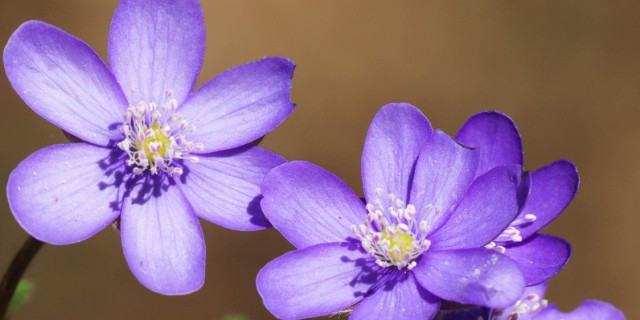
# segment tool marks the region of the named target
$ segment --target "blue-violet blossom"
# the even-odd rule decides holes
[[[569,160],[559,160],[536,170],[525,179],[530,185],[528,197],[517,218],[493,241],[486,245],[487,248],[505,254],[515,261],[524,273],[527,287],[546,281],[557,274],[568,261],[571,251],[570,245],[564,239],[544,234],[537,234],[537,232],[552,221],[569,205],[577,190],[579,183],[579,177],[575,166]],[[476,176],[479,176],[496,167],[507,165],[516,165],[523,166],[523,154],[521,138],[517,128],[512,120],[504,114],[493,111],[479,113],[471,117],[461,128],[456,136],[456,141],[466,146],[477,148],[479,154],[479,163]]]
[[[355,306],[349,319],[432,319],[438,311],[441,299],[496,308],[505,308],[513,304],[523,293],[525,282],[521,271],[511,258],[483,247],[498,236],[517,216],[523,200],[522,168],[518,165],[500,166],[476,177],[479,151],[462,146],[441,131],[434,131],[426,117],[416,108],[407,104],[389,104],[378,112],[368,130],[362,157],[362,175],[366,204],[336,176],[311,163],[296,161],[278,166],[267,174],[262,184],[263,197],[261,205],[266,216],[273,225],[297,250],[285,254],[268,263],[257,275],[257,287],[265,305],[276,317],[283,319],[299,319],[330,314]]]
[[[228,70],[192,92],[203,62],[205,47],[205,27],[202,9],[198,0],[122,0],[111,21],[108,46],[110,67],[85,43],[60,29],[39,21],[29,21],[20,26],[10,38],[4,52],[4,64],[7,76],[16,92],[38,114],[83,142],[46,147],[32,154],[19,164],[9,177],[7,192],[10,207],[17,221],[28,233],[47,243],[61,245],[83,241],[119,219],[124,255],[132,272],[142,284],[154,291],[165,294],[185,294],[199,289],[203,285],[205,269],[205,245],[198,217],[233,230],[258,230],[269,226],[259,208],[260,190],[259,185],[267,171],[285,161],[279,155],[248,144],[272,130],[288,116],[295,106],[290,101],[291,79],[295,64],[284,58],[267,58]]]

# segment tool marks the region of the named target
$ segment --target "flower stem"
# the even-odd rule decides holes
[[[0,284],[0,319],[5,319],[6,313],[12,297],[21,278],[32,260],[43,244],[44,243],[30,236],[29,237],[14,257],[9,266]]]

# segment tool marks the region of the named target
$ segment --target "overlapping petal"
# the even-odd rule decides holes
[[[436,130],[429,138],[417,161],[411,189],[409,202],[417,208],[416,221],[425,220],[433,231],[444,222],[451,214],[471,184],[475,173],[478,157],[478,152],[464,147],[458,144],[451,138],[441,131]]]
[[[626,318],[622,312],[610,304],[596,300],[585,300],[581,305],[572,312],[566,313],[559,311],[556,306],[550,306],[538,314],[533,320],[556,320],[560,319],[565,320],[625,320]]]
[[[520,214],[522,216],[529,214],[534,214],[537,218],[534,222],[520,227],[522,237],[526,238],[535,233],[541,229],[556,218],[570,203],[578,189],[579,181],[579,176],[576,168],[574,164],[567,160],[560,160],[539,169],[532,174],[531,181],[531,190],[526,203]]]
[[[20,26],[9,39],[3,55],[5,71],[10,82],[15,90],[28,106],[41,116],[60,128],[85,141],[104,146],[122,139],[122,134],[117,125],[122,123],[127,103],[126,99],[116,80],[99,56],[87,44],[60,29],[40,21],[29,21]]]
[[[343,182],[338,177],[314,164],[302,161],[293,161],[274,168],[265,177],[261,187],[264,198],[260,202],[266,217],[279,232],[291,243],[298,248],[302,248],[321,243],[343,241],[354,236],[350,226],[360,224],[366,216],[366,210],[363,203],[357,195]]]
[[[371,257],[357,246],[345,243],[325,243],[287,253],[271,261],[259,271],[256,282],[258,291],[267,309],[279,319],[299,319],[327,315],[344,309],[353,305],[359,301],[377,279],[377,275],[369,266],[374,264]]]
[[[366,320],[374,318],[378,320],[400,320],[431,319],[437,314],[440,304],[440,300],[420,286],[411,273],[404,273],[395,279],[389,280],[374,292],[370,295],[366,296],[355,308],[348,320]]]
[[[561,271],[561,270],[568,261],[571,254],[571,245],[563,239],[549,235],[539,234],[528,238],[524,242],[514,245],[508,246],[505,254],[517,263],[524,275],[527,286],[538,284],[551,278]]]
[[[197,290],[203,285],[205,272],[205,257],[206,253],[203,235],[200,224],[186,199],[177,187],[163,185],[165,183],[159,179],[146,182],[138,186],[124,202],[120,223],[123,249],[125,257],[132,272],[140,282],[148,288],[156,292],[168,295],[188,294]]]
[[[203,13],[198,0],[121,0],[114,14],[109,34],[109,59],[112,69],[132,105],[141,101],[154,102],[160,105],[166,101],[168,91],[179,104],[183,102],[192,90],[203,62],[205,47],[205,29]]]
[[[428,238],[432,241],[432,247],[440,249],[457,249],[481,247],[496,238],[515,219],[519,211],[519,187],[521,183],[522,172],[520,166],[514,165],[495,168],[475,180],[458,206],[448,220]]]
[[[372,202],[376,197],[375,190],[378,188],[382,189],[384,195],[391,193],[401,200],[407,202],[416,161],[432,131],[429,121],[419,110],[410,104],[394,103],[385,106],[378,111],[368,130],[362,156],[362,177],[365,197]]]
[[[261,194],[260,185],[264,177],[269,170],[285,162],[283,158],[265,149],[250,146],[233,150],[200,156],[199,162],[190,164],[180,180],[179,187],[191,204],[196,215],[208,221],[233,230],[248,231],[263,229],[271,225],[264,218],[260,205]]]
[[[278,57],[270,57],[230,69],[212,79],[196,91],[179,110],[180,114],[191,124],[195,125],[196,130],[187,136],[188,140],[204,143],[203,153],[224,150],[244,145],[257,139],[274,129],[291,113],[295,106],[290,100],[291,92],[291,80],[295,66],[293,62],[287,59]]]
[[[524,291],[524,278],[516,264],[504,255],[483,248],[479,249],[447,250],[443,251],[427,251],[412,271],[420,284],[430,292],[444,299],[465,304],[472,304],[494,308],[505,308],[515,303]]]
[[[477,114],[469,118],[456,135],[456,141],[466,146],[479,149],[480,156],[476,176],[479,176],[496,167],[507,165],[518,165],[523,166],[523,152],[521,138],[515,123],[507,116],[499,112],[493,111],[485,111]]]

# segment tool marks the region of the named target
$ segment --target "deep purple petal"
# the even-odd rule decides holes
[[[437,320],[476,320],[480,319],[485,320],[495,320],[490,317],[491,313],[491,309],[486,308],[482,307],[475,307],[473,308],[469,308],[449,310],[441,310],[438,316]]]
[[[372,201],[376,198],[375,189],[380,188],[385,196],[391,192],[399,199],[406,202],[408,196],[416,161],[425,144],[427,139],[433,131],[428,120],[419,109],[409,104],[399,103],[393,103],[382,107],[377,113],[368,129],[361,161],[362,167],[362,174],[364,193],[367,200]]]
[[[264,177],[269,170],[285,162],[283,158],[265,149],[249,146],[249,147],[200,156],[200,163],[190,163],[179,184],[181,189],[193,208],[196,215],[208,221],[233,230],[248,231],[263,229],[270,226],[264,217],[260,208],[260,185]]]
[[[524,275],[527,286],[538,284],[551,278],[561,271],[561,270],[568,261],[571,253],[571,245],[563,239],[547,235],[541,234],[530,237],[523,242],[516,245],[507,245],[505,254],[517,263]]]
[[[372,258],[360,249],[346,243],[325,243],[290,252],[283,255],[271,261],[260,270],[257,276],[257,289],[267,309],[274,315],[280,319],[299,319],[327,315],[345,309],[360,301],[371,286],[377,274],[370,274],[366,266],[372,263]]]
[[[513,166],[505,166],[496,168],[477,178],[473,183],[455,211],[443,225],[428,238],[432,241],[432,247],[440,249],[456,249],[481,247],[493,240],[504,231],[519,213],[519,199],[518,195],[522,172],[519,166]]]
[[[187,136],[189,141],[200,142],[204,144],[203,152],[219,151],[232,148],[246,144],[257,139],[271,131],[283,121],[291,113],[295,106],[290,100],[291,92],[291,81],[295,65],[291,60],[278,57],[270,57],[233,68],[228,70],[206,83],[193,94],[179,111],[189,123],[195,125],[196,130]]]
[[[476,114],[468,119],[458,132],[456,136],[456,141],[466,146],[479,149],[480,156],[476,176],[479,176],[496,167],[506,165],[518,165],[523,166],[523,153],[521,139],[519,132],[512,119],[502,113],[494,111],[487,111]]]
[[[114,14],[109,34],[109,60],[113,71],[121,85],[131,104],[137,104],[140,100],[162,104],[167,100],[167,92],[171,92],[171,97],[181,104],[191,92],[202,65],[205,49],[205,32],[204,17],[199,1],[195,0],[121,0]]]
[[[539,169],[532,174],[531,180],[531,190],[525,206],[521,211],[520,215],[533,214],[538,218],[532,223],[519,227],[522,237],[526,238],[541,229],[556,218],[570,203],[574,196],[578,188],[579,182],[579,177],[576,167],[569,160],[560,160]]]
[[[516,264],[504,255],[482,248],[445,251],[427,251],[413,271],[419,283],[432,293],[444,299],[465,304],[472,304],[494,308],[505,308],[515,303],[524,291],[524,278]]]
[[[104,146],[111,142],[123,139],[121,131],[117,128],[117,124],[122,123],[127,102],[116,80],[99,56],[84,42],[60,29],[39,21],[29,21],[20,26],[10,38],[4,51],[4,65],[7,76],[14,89],[30,108],[38,114],[60,128],[86,141]]]
[[[473,181],[478,159],[478,151],[461,146],[443,132],[436,130],[429,138],[417,161],[409,202],[415,206],[417,210],[416,220],[426,220],[430,228],[435,231],[450,215],[458,204]]]
[[[355,308],[348,320],[367,320],[371,319],[382,320],[416,320],[414,319],[426,320],[433,319],[437,313],[440,305],[440,300],[420,286],[411,273],[405,273],[397,278],[388,281],[370,295],[365,297]]]
[[[74,243],[87,239],[106,227],[118,217],[120,211],[112,209],[112,202],[116,201],[117,191],[112,187],[103,187],[113,178],[106,176],[104,171],[100,166],[100,162],[109,157],[110,150],[84,143],[49,146],[34,153],[21,162],[10,175],[7,186],[7,197],[11,210],[19,224],[30,234],[36,238],[45,242],[58,245]]]
[[[123,249],[126,260],[132,272],[140,282],[148,288],[161,294],[172,295],[188,294],[197,290],[203,285],[205,272],[205,245],[203,235],[199,221],[179,189],[174,186],[170,186],[165,190],[154,185],[150,186],[144,185],[141,190],[148,187],[154,191],[147,194],[143,192],[141,197],[140,188],[132,193],[133,197],[125,199],[120,222]]]
[[[275,228],[290,242],[298,248],[302,248],[321,243],[346,241],[346,239],[355,236],[351,230],[351,226],[362,223],[366,216],[366,210],[360,198],[343,182],[336,176],[316,165],[303,161],[294,161],[274,168],[266,176],[262,184],[262,193],[264,197],[261,202],[261,207],[265,215]]]
[[[585,300],[580,306],[573,311],[568,313],[564,313],[559,311],[556,306],[549,306],[534,317],[534,320],[560,320],[558,319],[567,320],[625,320],[626,318],[622,312],[610,304],[596,300]]]

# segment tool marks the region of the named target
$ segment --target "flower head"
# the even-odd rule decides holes
[[[266,176],[262,186],[263,199],[261,205],[268,219],[297,249],[271,261],[258,273],[257,286],[266,306],[277,318],[296,319],[330,314],[355,305],[349,319],[431,319],[437,313],[441,299],[500,308],[504,308],[514,303],[524,291],[524,278],[516,264],[501,254],[482,247],[499,235],[516,217],[522,201],[522,173],[519,165],[500,166],[477,177],[478,151],[464,147],[442,132],[432,130],[427,118],[413,106],[406,104],[389,104],[378,112],[368,131],[362,158],[362,174],[366,204],[336,176],[310,163],[295,161],[276,167]]]
[[[10,176],[7,188],[8,200],[15,218],[28,233],[45,242],[61,245],[84,241],[118,219],[124,253],[130,268],[139,281],[152,290],[165,294],[185,294],[199,289],[204,281],[205,245],[198,217],[234,230],[257,230],[269,227],[258,205],[260,194],[259,184],[268,170],[284,162],[278,155],[249,144],[272,130],[287,117],[294,107],[290,100],[291,80],[294,64],[285,58],[271,57],[233,68],[212,79],[193,93],[194,85],[203,62],[205,42],[204,16],[198,0],[122,0],[113,16],[109,37],[109,68],[87,44],[60,29],[39,21],[26,22],[16,30],[7,43],[3,58],[7,76],[15,90],[32,110],[83,142],[48,147],[34,153],[21,162]]]
[[[569,160],[559,160],[527,174],[523,183],[530,185],[525,189],[528,193],[517,218],[498,236],[486,245],[486,248],[505,254],[515,261],[523,271],[528,287],[546,281],[556,275],[564,266],[570,257],[571,247],[565,240],[553,236],[536,233],[551,222],[569,205],[577,190],[579,183],[579,177],[575,166]],[[467,146],[477,148],[479,155],[479,164],[476,175],[481,175],[494,168],[505,165],[523,165],[523,150],[519,132],[513,121],[502,113],[491,111],[479,113],[471,117],[462,127],[456,136],[457,141]]]

